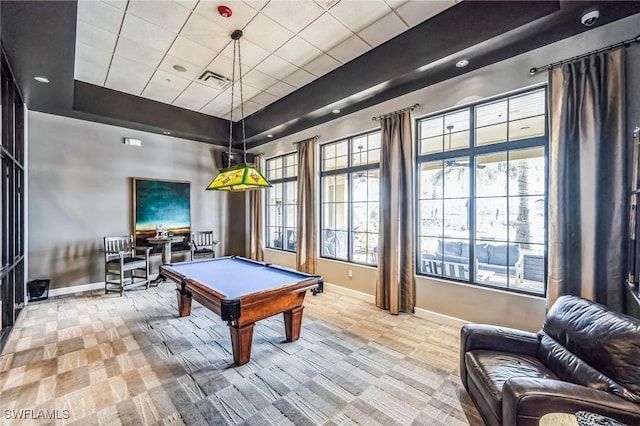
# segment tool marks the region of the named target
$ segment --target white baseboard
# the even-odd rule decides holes
[[[456,327],[461,327],[469,322],[458,318],[442,314],[420,308],[415,308],[414,315],[420,318]],[[375,296],[365,293],[325,282],[324,286],[332,290],[370,303],[375,304]]]
[[[375,296],[365,293],[347,288],[330,283],[324,282],[324,287],[336,292],[350,296],[371,303],[375,303]]]
[[[454,317],[438,313],[424,309],[420,308],[415,308],[414,315],[417,317],[428,320],[443,324],[449,325],[455,327],[461,327],[469,322],[455,317]]]
[[[49,291],[49,297],[53,297],[83,292],[104,289],[104,282],[96,282],[98,283],[93,283],[81,285],[51,289]]]

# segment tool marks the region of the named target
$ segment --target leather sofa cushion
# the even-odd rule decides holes
[[[605,307],[587,300],[569,296],[564,296],[559,298],[547,314],[543,328],[544,333],[575,356],[619,385],[618,389],[614,388],[610,390],[633,402],[640,403],[640,320],[608,310]]]
[[[465,354],[465,363],[469,380],[473,380],[476,387],[482,390],[481,394],[486,406],[490,408],[496,418],[502,419],[502,392],[504,384],[507,380],[516,377],[544,378],[558,380],[557,376],[536,358],[532,356],[487,350],[473,350]]]

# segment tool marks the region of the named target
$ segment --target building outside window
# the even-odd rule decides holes
[[[297,204],[297,153],[292,153],[266,160],[266,177],[273,186],[266,189],[266,247],[292,252],[296,252],[296,226]]]
[[[321,214],[320,253],[321,257],[377,266],[379,214],[379,169],[381,132],[375,131],[326,144],[321,146]]]
[[[547,233],[546,225],[547,199],[548,142],[546,88],[539,89],[477,104],[417,120],[418,215],[417,273],[543,296],[546,290]]]

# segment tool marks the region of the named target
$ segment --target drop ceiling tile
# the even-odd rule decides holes
[[[123,19],[124,11],[100,1],[79,1],[77,6],[78,10],[78,20],[98,27],[115,34],[118,34]]]
[[[219,55],[205,67],[207,71],[208,70],[223,76],[231,80],[233,75],[234,67],[235,66],[236,79],[239,77],[238,72],[239,74],[237,63],[235,65],[231,59],[223,55]],[[248,72],[243,68],[243,72]]]
[[[76,60],[74,70],[74,79],[101,86],[103,86],[107,75],[108,68],[108,64],[105,66],[94,62],[90,63]]]
[[[256,69],[262,72],[275,78],[280,79],[296,71],[297,67],[294,65],[275,55],[271,55],[257,66]]]
[[[261,72],[255,69],[253,69],[243,76],[243,82],[251,86],[261,90],[264,90],[274,85],[277,81],[276,79]]]
[[[120,35],[132,39],[136,40],[141,43],[159,50],[166,51],[169,47],[175,38],[175,34],[135,16],[127,14],[124,20]]]
[[[242,114],[240,107],[234,109],[233,116],[235,121],[242,119],[242,117],[246,117],[263,108],[262,106],[254,102],[246,101],[243,107],[244,116]]]
[[[170,104],[179,96],[182,91],[178,89],[169,87],[165,85],[156,83],[153,80],[148,83],[146,87],[142,93],[142,96],[150,99],[165,103]]]
[[[172,1],[130,1],[127,10],[127,15],[132,14],[156,25],[166,30],[177,34],[180,30],[189,16],[191,11],[179,3]]]
[[[227,31],[227,37],[234,29],[242,29],[258,14],[257,10],[240,1],[233,1],[223,2],[216,0],[201,0],[195,8],[194,12],[213,22]],[[217,7],[224,4],[232,9],[232,15],[227,18],[220,16]]]
[[[299,69],[283,79],[281,80],[286,83],[291,85],[297,88],[299,88],[307,84],[316,79],[316,76],[302,69]]]
[[[106,83],[106,87],[127,93],[139,96],[146,84],[148,80],[136,76],[132,76],[127,73],[120,73],[111,69],[109,72]]]
[[[81,43],[101,50],[112,52],[115,46],[117,38],[117,35],[90,24],[80,21],[77,24],[77,30],[76,37],[77,43]]]
[[[261,13],[267,16],[280,24],[292,32],[297,33],[320,16],[325,11],[314,2],[295,0],[291,1],[271,1],[262,9]]]
[[[181,36],[195,42],[216,52],[222,51],[231,41],[230,35],[229,31],[213,22],[195,13],[193,13],[190,17],[180,33]]]
[[[245,1],[243,2],[258,11],[259,11],[264,8],[265,5],[269,3],[269,0],[248,0],[250,1]]]
[[[280,98],[267,92],[262,91],[258,94],[252,98],[250,100],[261,105],[266,106],[278,100]]]
[[[220,91],[210,87],[194,82],[184,90],[173,103],[174,105],[197,111],[198,111],[209,102],[220,94]]]
[[[175,1],[182,6],[192,11],[198,2],[198,0],[173,0]]]
[[[136,41],[123,36],[119,37],[115,52],[116,55],[139,62],[154,68],[160,63],[164,56],[164,52],[145,45]]]
[[[455,5],[454,0],[435,0],[426,2],[419,0],[410,0],[396,9],[396,11],[404,21],[412,27],[434,16]]]
[[[125,75],[129,75],[132,80],[141,80],[148,81],[154,73],[155,69],[139,62],[125,58],[120,56],[114,55],[109,73],[114,72]]]
[[[341,0],[314,0],[315,2],[316,3],[325,10],[329,10],[330,9]]]
[[[192,82],[192,80],[187,79],[179,77],[161,70],[156,70],[152,77],[151,76],[150,82],[157,86],[158,85],[171,89],[178,91],[178,94],[187,88]]]
[[[385,1],[392,9],[396,9],[407,2],[409,0],[385,0]]]
[[[342,24],[328,13],[325,13],[299,33],[301,37],[321,50],[326,52],[352,35],[352,33]]]
[[[360,31],[387,14],[391,12],[391,8],[387,4],[382,1],[364,0],[359,1],[342,1],[338,3],[332,8],[330,13],[349,29],[355,33]]]
[[[128,0],[103,0],[104,2],[105,3],[122,10],[126,10],[127,6]]]
[[[252,68],[254,67],[268,57],[270,53],[264,49],[243,38],[240,43],[241,56],[243,67],[243,71],[245,71],[245,66]],[[229,58],[233,58],[233,43],[229,43],[222,52],[223,55]],[[239,55],[237,51],[235,55]]]
[[[322,54],[320,50],[303,39],[297,36],[295,36],[275,52],[280,57],[290,62],[299,67],[301,67]]]
[[[327,73],[340,66],[341,64],[330,56],[324,54],[319,57],[305,66],[303,68],[307,71],[319,77]]]
[[[186,38],[178,36],[172,45],[168,52],[168,54],[194,64],[204,67],[213,60],[217,53]]]
[[[292,92],[296,89],[292,86],[283,82],[278,82],[272,86],[265,91],[277,97],[283,97]]]
[[[201,108],[200,112],[218,117],[223,117],[224,115],[229,113],[230,105],[230,95],[226,95],[225,93],[222,93],[202,108]]]
[[[194,80],[198,78],[204,69],[205,68],[188,62],[170,55],[166,55],[160,64],[158,69],[181,78],[190,80]],[[174,69],[174,65],[179,65],[184,67],[187,70],[183,72]]]
[[[294,34],[264,15],[258,14],[247,26],[244,31],[244,37],[255,44],[271,52],[276,50],[290,39]]]
[[[393,12],[390,13],[358,33],[367,43],[373,47],[375,47],[385,42],[407,30],[408,26]]]
[[[370,50],[370,46],[357,36],[354,35],[332,49],[328,52],[328,54],[342,63],[346,63],[352,60]]]
[[[87,64],[93,64],[99,67],[108,69],[112,56],[112,52],[108,51],[101,50],[81,43],[76,44],[75,60],[83,62]]]

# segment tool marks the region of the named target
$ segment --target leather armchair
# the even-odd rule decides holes
[[[581,410],[600,414],[630,425],[640,424],[640,320],[610,311],[598,304],[572,296],[564,296],[559,299],[549,312],[542,330],[537,333],[487,325],[469,324],[461,329],[460,373],[462,381],[487,425],[537,425],[543,415],[554,412],[573,413]]]

